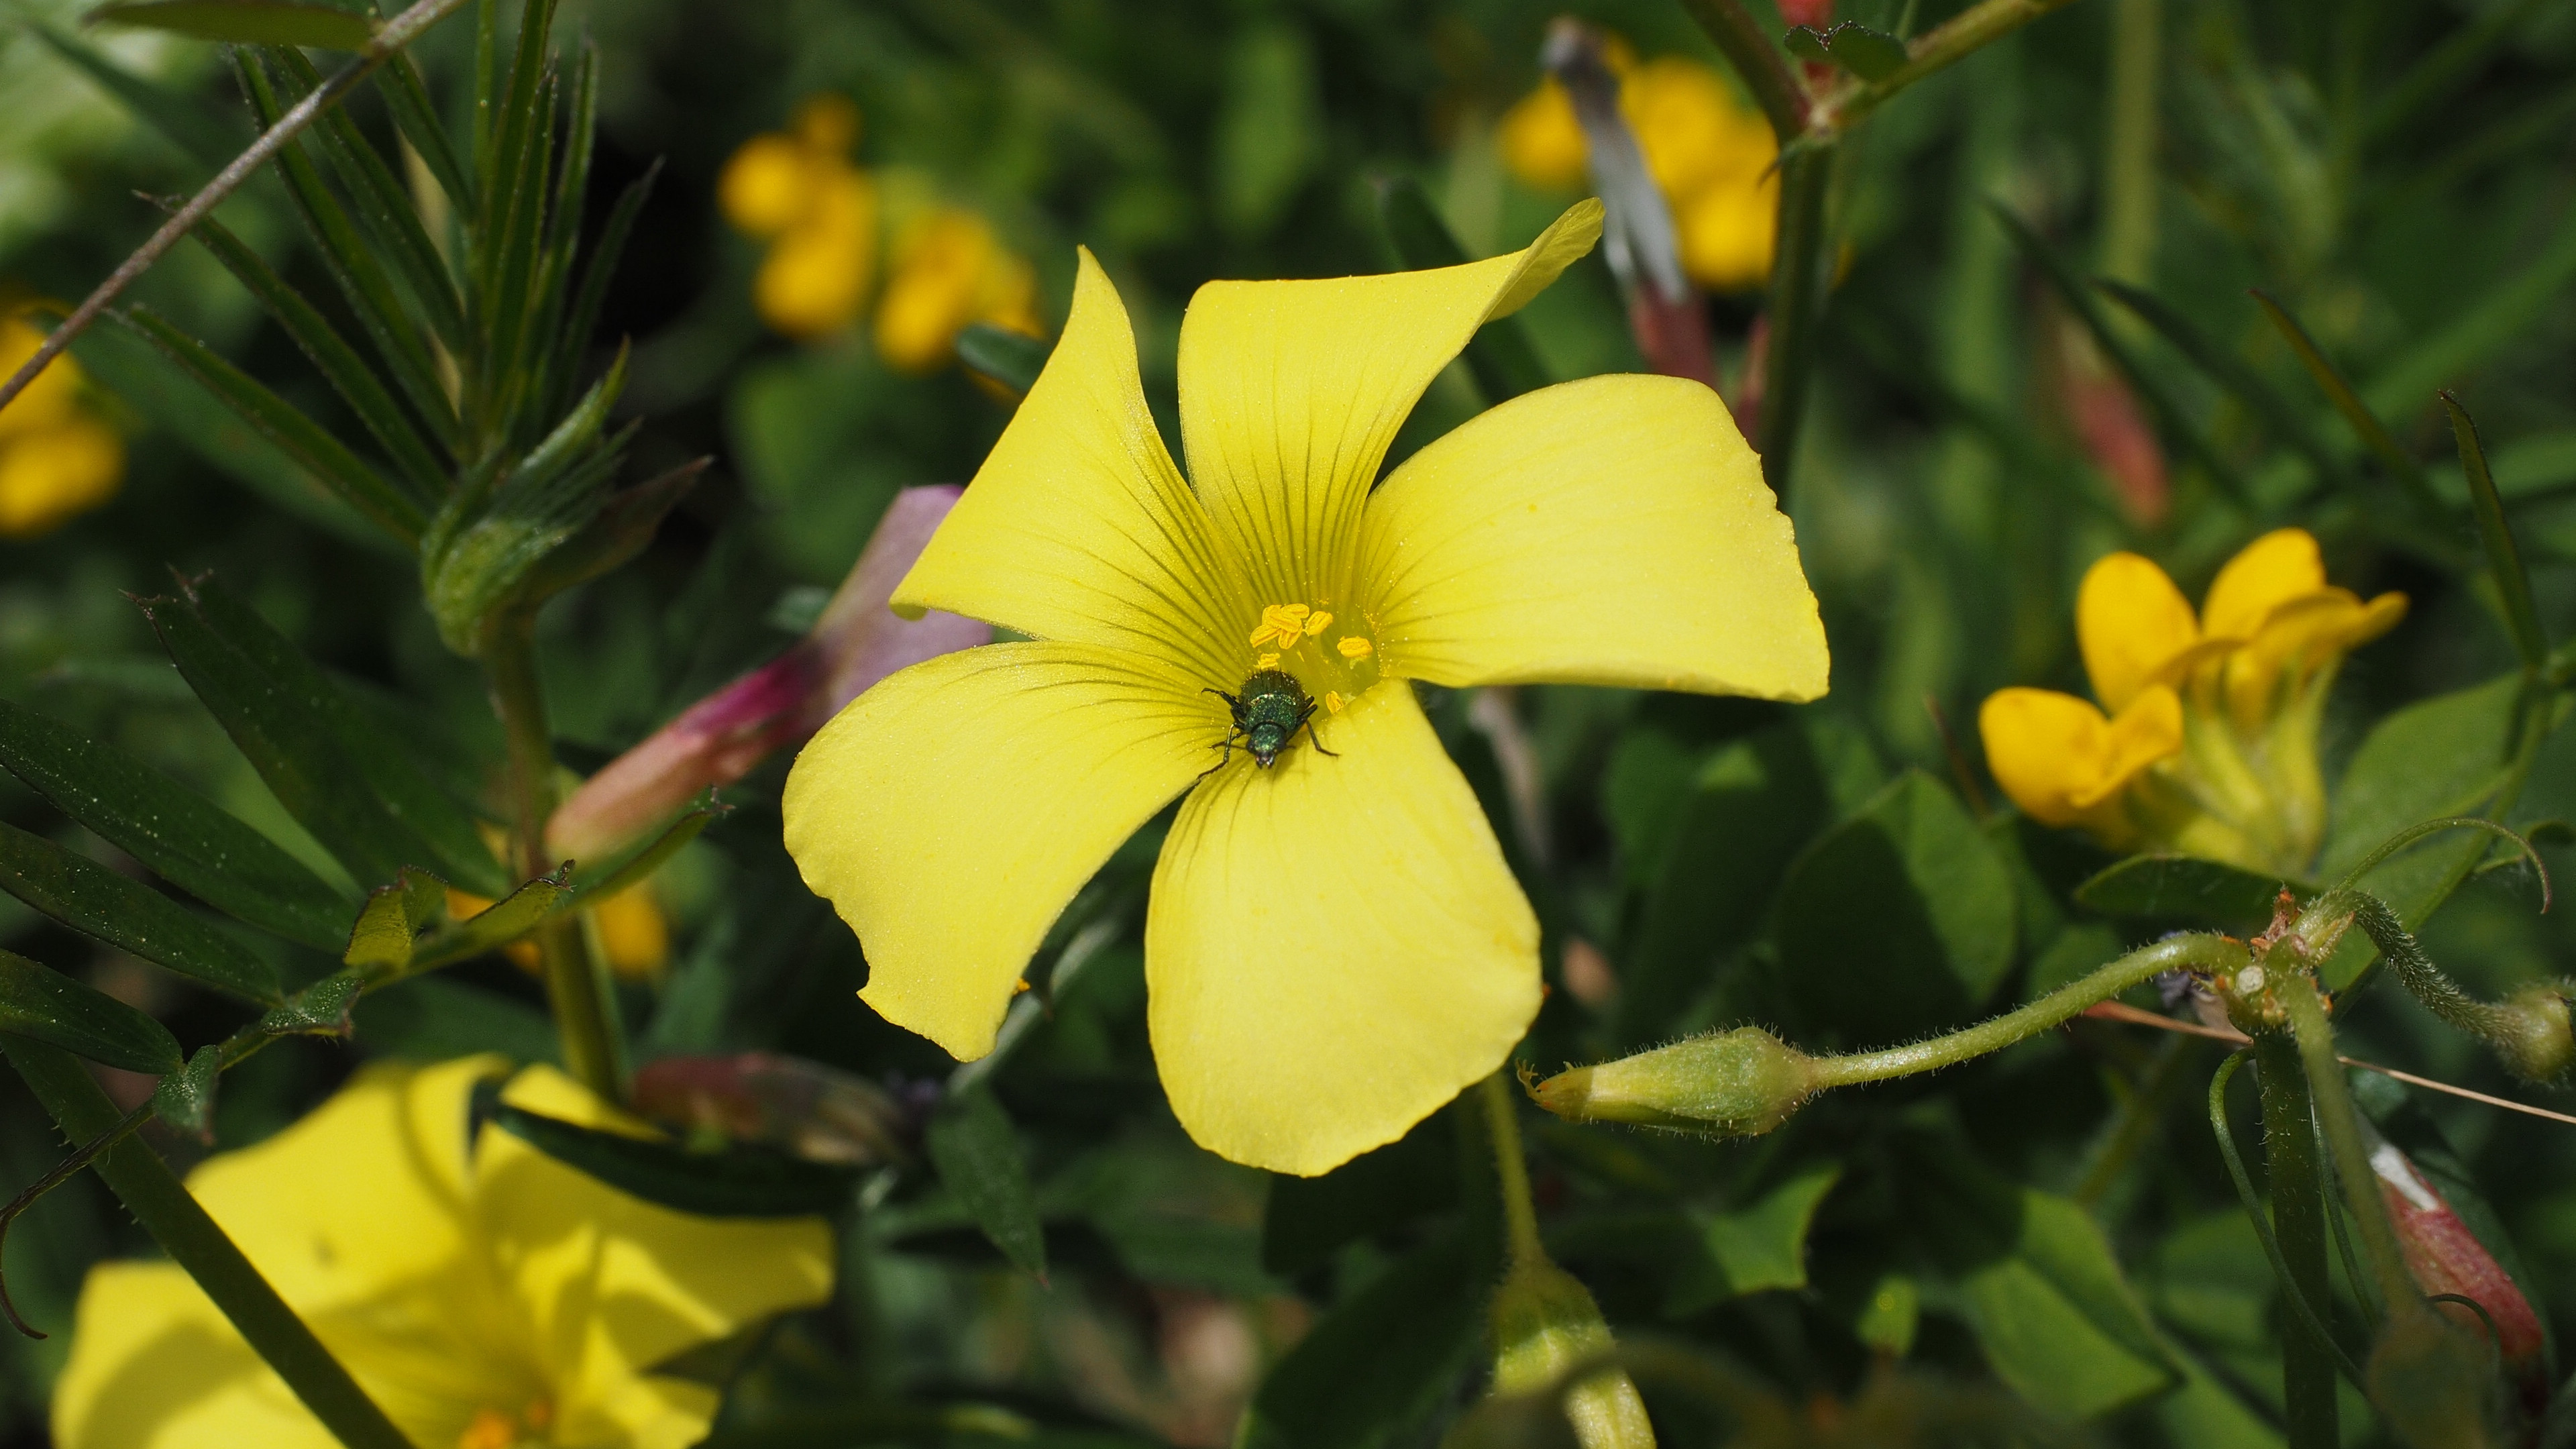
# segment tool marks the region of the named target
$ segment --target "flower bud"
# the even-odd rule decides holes
[[[2416,1449],[2483,1449],[2496,1442],[2489,1428],[2496,1382],[2494,1354],[2481,1330],[2461,1327],[2419,1303],[2393,1313],[2371,1353],[2365,1375],[2371,1399],[2385,1417],[2397,1441]]]
[[[1551,1389],[1568,1370],[1613,1348],[1613,1338],[1591,1294],[1581,1282],[1543,1258],[1518,1263],[1497,1291],[1490,1309],[1496,1353],[1493,1387],[1498,1398],[1527,1395]],[[1607,1367],[1564,1389],[1562,1411],[1582,1449],[1652,1449],[1655,1440],[1642,1400],[1626,1372]]]
[[[1760,1028],[1749,1026],[1707,1035],[1591,1067],[1574,1068],[1540,1082],[1532,1091],[1539,1105],[1561,1117],[1581,1121],[1612,1121],[1723,1135],[1760,1135],[1786,1120],[1818,1089],[1813,1059]]]
[[[2488,1029],[2481,1034],[2510,1073],[2527,1082],[2545,1082],[2561,1077],[2576,1054],[2576,1035],[2571,1035],[2570,1014],[2559,985],[2537,982],[2516,990],[2493,1010]]]

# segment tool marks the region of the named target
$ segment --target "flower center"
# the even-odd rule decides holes
[[[537,1399],[515,1414],[501,1409],[486,1407],[478,1410],[457,1440],[456,1449],[517,1449],[521,1446],[542,1445],[552,1421],[552,1407],[547,1400]]]
[[[1255,652],[1253,669],[1286,669],[1330,713],[1338,713],[1380,678],[1380,662],[1365,619],[1339,616],[1324,604],[1290,603],[1266,605],[1248,640]]]

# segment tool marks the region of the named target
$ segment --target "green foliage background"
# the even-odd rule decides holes
[[[2478,807],[2508,724],[2513,667],[2433,388],[2454,387],[2481,422],[2552,638],[2576,617],[2576,10],[2515,0],[2163,0],[2152,293],[2291,404],[2287,422],[2104,300],[2147,375],[2179,401],[2169,523],[2126,523],[2049,385],[2074,321],[1992,207],[2088,268],[2103,240],[2109,0],[2085,0],[1910,90],[1849,145],[1833,202],[1845,250],[1789,509],[1831,633],[1834,693],[1806,709],[1565,687],[1520,694],[1545,781],[1544,852],[1504,830],[1558,960],[1578,937],[1607,953],[1621,990],[1600,1007],[1557,989],[1521,1055],[1545,1069],[1751,1020],[1811,1049],[1903,1041],[2041,993],[2178,924],[2250,925],[2233,908],[2072,896],[2109,858],[1997,808],[1969,724],[1986,692],[2013,682],[2082,690],[2070,611],[2083,566],[2115,546],[2155,555],[2191,593],[2262,527],[2297,521],[2320,535],[2336,583],[2411,596],[2408,622],[2347,665],[2328,723],[2332,866],[2412,821]],[[1416,178],[1472,253],[1517,246],[1566,204],[1507,177],[1490,126],[1532,83],[1550,5],[1508,0],[942,0],[624,1],[567,9],[601,48],[601,136],[587,223],[658,156],[666,165],[607,304],[595,361],[631,337],[632,479],[710,452],[719,462],[639,561],[552,604],[538,636],[562,756],[586,771],[794,638],[900,486],[968,479],[1009,413],[961,372],[897,376],[860,340],[798,347],[764,333],[748,301],[757,251],[714,212],[714,178],[733,148],[824,89],[859,102],[863,164],[919,167],[1032,258],[1059,321],[1079,242],[1099,253],[1136,316],[1147,394],[1168,410],[1180,311],[1203,280],[1390,270],[1377,183]],[[1429,1444],[1478,1383],[1477,1279],[1492,1270],[1491,1186],[1455,1113],[1320,1181],[1272,1180],[1193,1150],[1163,1107],[1143,1034],[1140,923],[1159,822],[1118,855],[1068,914],[1039,966],[1095,922],[1082,967],[952,1141],[870,1183],[850,1214],[841,1298],[764,1343],[723,1422],[820,1415],[816,1442],[984,1442],[956,1405],[998,1406],[1064,1443],[1224,1442],[1238,1393],[1258,1384],[1244,1443]],[[1534,1120],[1530,1143],[1550,1250],[1594,1288],[1615,1329],[1708,1348],[1793,1406],[1895,1394],[1898,1443],[2061,1428],[2114,1443],[2275,1444],[2281,1310],[2199,1114],[2216,1047],[2089,1021],[1938,1076],[1830,1098],[1768,1138],[1726,1144]],[[210,568],[415,750],[461,801],[486,802],[503,744],[477,672],[442,648],[413,572],[148,350],[103,330],[76,353],[121,407],[134,461],[121,497],[45,540],[0,545],[0,694],[119,744],[207,794],[319,869],[336,872],[168,665],[131,595]],[[0,274],[30,293],[77,298],[161,219],[131,193],[192,191],[252,129],[209,45],[74,33],[69,6],[0,11]],[[896,1084],[937,1082],[950,1063],[859,1005],[860,951],[779,848],[777,759],[664,875],[678,964],[623,1003],[640,1054],[783,1050]],[[491,957],[371,998],[352,1043],[291,1039],[227,1076],[213,1122],[219,1148],[275,1132],[369,1056],[554,1051],[535,984]],[[2576,1151],[2567,1128],[2418,1094],[2388,1119],[2480,1202],[2546,1321],[2576,1324]],[[2526,870],[2476,877],[2425,931],[2434,958],[2484,992],[2569,970],[2576,942]],[[182,247],[136,295],[319,418],[348,418],[291,344],[201,249]],[[38,1207],[7,1239],[8,1282],[30,1320],[59,1328],[89,1263],[148,1243],[85,1177]],[[2246,293],[2259,285],[2301,316],[2433,477],[2448,527],[2396,508],[2369,463]],[[241,1025],[245,1012],[0,899],[0,944],[136,996],[191,1049]],[[1609,271],[1593,257],[1524,314],[1557,378],[1641,367]],[[2393,990],[2349,1018],[2346,1051],[2487,1091],[2524,1092]],[[1050,1271],[1044,1284],[1004,1260],[943,1174],[997,1142],[1024,1158]],[[276,183],[263,177],[221,214],[293,281],[329,292]],[[36,1443],[62,1337],[0,1341],[10,1432]],[[1574,5],[1637,44],[1723,63],[1677,5]],[[1246,1358],[1214,1392],[1187,1377],[1185,1327],[1210,1304],[1239,1305]],[[160,84],[181,121],[160,128],[95,89],[38,30]],[[0,1090],[0,1159],[12,1184],[36,1179],[60,1152],[41,1110]],[[1498,823],[1512,818],[1492,746],[1447,695],[1433,716]],[[2576,746],[2545,744],[2515,820],[2576,818]],[[1,776],[0,818],[97,857],[110,851]],[[1398,457],[1482,406],[1456,369],[1408,424]],[[470,25],[451,23],[416,49],[435,86],[470,64]],[[1751,300],[1710,304],[1728,376],[1741,368]],[[1709,1427],[1648,1379],[1675,1443]],[[290,985],[322,975],[326,958],[270,947]],[[1897,29],[1896,7],[1862,0],[1844,15]],[[2232,502],[2193,438],[2256,502]],[[1954,763],[1927,700],[1963,734]]]

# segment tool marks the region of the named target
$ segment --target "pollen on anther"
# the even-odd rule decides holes
[[[1345,637],[1337,642],[1337,652],[1345,658],[1355,660],[1369,658],[1373,653],[1373,644],[1367,637],[1354,635]]]
[[[1305,634],[1310,637],[1319,637],[1332,622],[1334,615],[1329,612],[1318,611],[1312,614],[1305,622],[1303,629]]]
[[[1259,624],[1249,637],[1249,643],[1257,647],[1275,640],[1282,649],[1294,646],[1307,631],[1310,607],[1302,604],[1266,605]]]
[[[1343,696],[1337,691],[1327,691],[1324,701],[1330,713],[1338,714],[1344,707],[1346,702]]]

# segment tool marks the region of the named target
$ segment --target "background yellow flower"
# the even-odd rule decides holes
[[[59,359],[0,414],[0,538],[37,537],[112,498],[123,478],[125,449],[118,434],[82,406],[83,373],[69,356]],[[0,319],[0,377],[15,371],[42,346],[44,335],[22,318]]]

